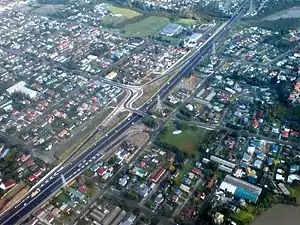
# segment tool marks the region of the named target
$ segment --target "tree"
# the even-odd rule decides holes
[[[17,147],[16,149],[15,147],[11,149],[7,154],[4,159],[6,162],[13,162],[15,158],[17,151]]]

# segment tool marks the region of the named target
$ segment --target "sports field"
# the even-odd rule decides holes
[[[178,148],[184,152],[188,154],[195,154],[199,145],[201,141],[206,140],[211,133],[212,131],[197,127],[196,129],[192,129],[189,127],[183,129],[181,134],[174,135],[173,133],[174,129],[174,125],[170,123],[170,124],[167,125],[167,130],[164,134],[160,136],[161,141],[162,141],[170,145],[176,146]]]
[[[135,23],[126,25],[125,28],[125,33],[131,35],[143,37],[146,37],[150,35],[154,35],[158,33],[163,27],[167,25],[170,21],[169,19],[164,17],[151,16]]]
[[[130,19],[140,15],[140,13],[136,11],[130,9],[124,8],[113,6],[109,6],[108,10],[113,14],[119,14],[125,17]]]

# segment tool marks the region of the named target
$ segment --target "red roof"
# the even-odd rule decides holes
[[[254,119],[253,122],[253,126],[254,128],[258,128],[259,124],[258,120],[256,119]]]
[[[173,153],[170,153],[168,156],[167,160],[169,161],[173,161],[175,157]]]
[[[28,180],[32,182],[33,181],[37,178],[33,175],[32,175],[28,177]]]
[[[283,130],[282,135],[284,138],[288,138],[289,136],[289,132],[288,131],[284,131]]]
[[[164,173],[165,171],[165,169],[161,167],[160,167],[152,174],[151,179],[153,182],[157,182],[161,177]]]
[[[12,112],[13,116],[14,115],[18,113],[18,110],[17,109],[13,109]]]
[[[31,156],[30,154],[26,155],[27,154],[23,154],[20,160],[22,161],[20,162],[24,162],[28,160]]]
[[[78,189],[80,192],[85,193],[87,192],[87,187],[84,185],[80,185]]]
[[[103,167],[102,167],[98,169],[97,172],[100,176],[103,176],[106,171],[107,170]]]
[[[192,170],[192,174],[193,173],[197,175],[200,175],[201,174],[201,170],[198,168],[194,167]]]
[[[141,160],[140,165],[142,168],[145,167],[146,164],[143,160],[142,162]]]
[[[29,158],[25,163],[26,166],[29,167],[35,164],[34,160],[31,158]]]
[[[8,189],[16,185],[16,181],[14,180],[10,180],[6,182],[1,183],[4,185],[4,190]]]

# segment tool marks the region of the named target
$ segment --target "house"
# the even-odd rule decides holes
[[[17,184],[15,180],[8,180],[10,181],[3,182],[0,184],[0,188],[3,190],[7,190],[11,188]]]
[[[181,190],[188,193],[190,192],[190,187],[187,186],[183,184],[181,184],[180,187]]]
[[[72,208],[75,208],[78,204],[78,202],[73,199],[72,199],[68,201],[67,200],[67,204]]]
[[[119,178],[119,183],[118,181],[119,185],[121,185],[123,187],[125,187],[127,185],[128,181],[126,177],[121,177],[123,178]]]
[[[185,185],[190,186],[192,181],[192,180],[188,178],[184,178],[183,182],[184,182]]]
[[[158,195],[155,199],[154,201],[156,205],[160,205],[164,200],[164,196],[163,198],[162,194],[158,194]]]
[[[20,161],[23,163],[28,160],[31,156],[30,154],[23,154],[19,160],[16,161],[22,160]]]
[[[202,164],[200,163],[202,162],[197,161],[195,165],[197,169],[198,167],[200,169]]]
[[[252,124],[255,129],[257,129],[259,125],[259,123],[257,119],[254,119]]]
[[[84,202],[85,200],[85,195],[79,191],[73,188],[69,188],[68,191],[70,196],[73,197],[74,197]]]
[[[273,153],[277,153],[278,151],[278,145],[274,144],[270,147],[270,152]]]
[[[218,212],[214,215],[214,222],[215,224],[219,224],[219,225],[223,223],[224,223],[224,217],[225,219],[224,215]]]
[[[214,187],[217,182],[217,179],[214,177],[212,177],[208,182],[206,186],[206,188],[211,189]]]
[[[136,166],[135,166],[133,170],[130,172],[142,178],[146,177],[147,175],[147,173],[143,170],[140,168]]]
[[[141,188],[138,193],[142,198],[143,196],[143,198],[147,196],[151,190],[150,187],[146,186],[148,185],[143,184]]]
[[[257,152],[256,155],[257,158],[261,160],[264,160],[266,156],[266,154],[265,153],[261,151],[262,152]]]
[[[173,203],[177,203],[179,199],[179,197],[175,195],[173,195],[171,199],[171,200]]]
[[[165,172],[166,170],[164,168],[160,167],[158,169],[154,171],[155,172],[151,175],[151,179],[153,182],[157,182],[162,176]]]
[[[169,153],[168,156],[167,160],[170,162],[174,162],[175,158],[175,155],[173,153]]]
[[[68,204],[64,203],[59,209],[61,209],[59,210],[67,214],[70,214],[71,209],[72,210],[70,206]]]
[[[33,159],[31,158],[30,158],[26,161],[25,162],[26,167],[30,167],[34,165],[35,165],[35,163]]]
[[[290,169],[290,173],[298,173],[300,169],[300,166],[295,164],[291,165]]]
[[[262,161],[260,160],[255,160],[254,164],[253,165],[254,167],[260,169],[262,166]]]
[[[241,161],[248,164],[252,158],[252,156],[246,153],[244,153]]]
[[[98,169],[97,172],[99,176],[103,176],[106,172],[106,169],[103,167],[102,167]]]
[[[68,130],[64,129],[59,133],[58,134],[57,136],[61,138],[62,138],[69,133],[66,131]]]
[[[201,174],[201,170],[198,168],[194,167],[191,171],[193,173],[197,175],[200,175]]]

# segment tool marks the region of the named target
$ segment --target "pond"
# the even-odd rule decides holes
[[[256,218],[252,223],[251,225],[299,225],[300,223],[300,207],[296,207],[291,205],[285,205],[279,204],[274,206],[261,215]]]

